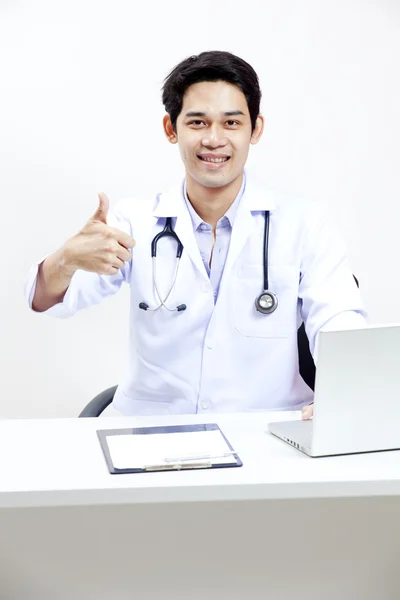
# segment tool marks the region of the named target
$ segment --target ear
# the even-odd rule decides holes
[[[176,144],[178,140],[177,139],[177,135],[173,128],[171,120],[169,114],[166,114],[163,119],[163,124],[164,132],[169,142],[173,144]]]
[[[259,115],[256,120],[254,131],[252,133],[250,141],[251,144],[257,144],[261,137],[264,129],[264,117],[261,115]]]

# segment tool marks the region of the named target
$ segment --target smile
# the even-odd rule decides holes
[[[216,158],[212,157],[204,157],[200,155],[201,156],[198,156],[199,159],[205,162],[214,163],[224,163],[228,161],[230,157],[220,157]]]

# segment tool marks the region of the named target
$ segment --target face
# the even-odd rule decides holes
[[[177,119],[176,132],[173,131],[169,115],[164,116],[164,129],[169,141],[178,144],[188,179],[192,179],[199,184],[206,187],[222,187],[228,185],[242,175],[247,158],[250,144],[256,144],[262,135],[263,125],[263,117],[259,116],[253,134],[251,130],[251,120],[245,96],[239,88],[226,82],[218,81],[214,82],[202,82],[194,84],[188,88],[184,96],[182,110]]]

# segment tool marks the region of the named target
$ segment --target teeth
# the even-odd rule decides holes
[[[226,158],[202,158],[202,160],[206,162],[221,163],[226,161],[228,159]]]

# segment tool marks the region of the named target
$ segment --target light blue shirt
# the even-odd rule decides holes
[[[239,203],[245,188],[245,176],[243,176],[243,180],[241,188],[235,199],[223,217],[217,222],[215,243],[213,248],[213,238],[212,227],[209,223],[204,222],[194,209],[188,198],[185,183],[183,192],[187,207],[192,220],[194,233],[199,250],[214,293],[214,304],[218,297],[220,284],[228,253],[233,225]]]

